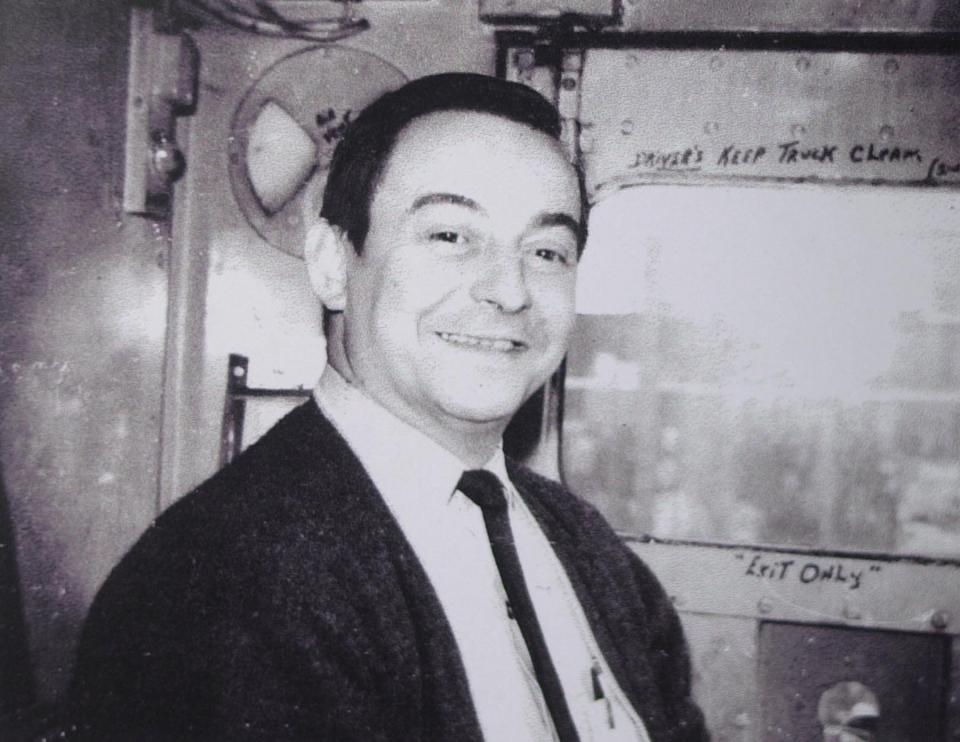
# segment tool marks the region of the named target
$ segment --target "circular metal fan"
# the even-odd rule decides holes
[[[233,118],[229,143],[229,176],[235,198],[248,222],[269,244],[293,255],[302,256],[306,214],[318,212],[333,150],[352,119],[361,110],[380,95],[403,84],[407,79],[399,70],[373,54],[339,46],[326,45],[301,50],[285,57],[270,66],[245,95]]]

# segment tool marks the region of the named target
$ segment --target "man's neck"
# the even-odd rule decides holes
[[[480,468],[490,460],[502,439],[503,428],[500,424],[480,425],[464,420],[460,425],[454,424],[446,425],[434,424],[419,417],[415,419],[403,408],[380,398],[374,391],[367,387],[353,370],[346,355],[341,348],[337,349],[328,345],[328,363],[349,383],[361,391],[371,400],[388,411],[395,417],[424,434],[458,458],[468,468]]]

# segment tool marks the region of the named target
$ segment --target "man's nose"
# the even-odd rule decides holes
[[[512,313],[521,311],[529,307],[531,299],[527,283],[522,257],[518,255],[499,254],[488,257],[472,287],[471,294],[476,301],[494,305],[503,312]]]

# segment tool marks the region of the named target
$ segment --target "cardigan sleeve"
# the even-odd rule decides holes
[[[240,622],[221,622],[190,637],[182,637],[176,647],[150,646],[129,636],[120,652],[115,641],[110,648],[87,648],[78,670],[71,716],[79,731],[78,738],[89,740],[294,740],[305,739],[370,740],[386,742],[389,738],[380,708],[341,652],[314,647],[309,659],[295,647],[275,645],[269,633]],[[129,652],[137,645],[141,650],[138,657]]]
[[[649,634],[648,657],[663,705],[666,717],[672,721],[668,732],[670,742],[706,742],[710,738],[702,712],[694,700],[692,694],[690,653],[678,615],[663,587],[649,568],[636,554],[627,549],[635,579],[640,588],[647,608],[646,617]]]
[[[319,601],[328,607],[309,615],[281,597],[284,592],[250,578],[255,572],[234,552],[214,553],[184,546],[193,539],[187,530],[164,527],[165,533],[148,533],[111,575],[91,608],[81,639],[66,712],[78,730],[77,738],[88,740],[269,740],[317,739],[384,741],[398,738],[389,721],[368,646],[345,638],[344,633],[356,634],[357,619],[350,603],[334,591]]]

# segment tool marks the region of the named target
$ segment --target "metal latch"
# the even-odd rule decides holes
[[[131,36],[128,83],[123,209],[128,213],[162,217],[170,211],[173,184],[182,174],[186,165],[184,156],[176,141],[176,117],[191,113],[195,107],[198,75],[198,54],[193,42],[186,34],[158,32],[152,9],[133,7],[131,11]]]

